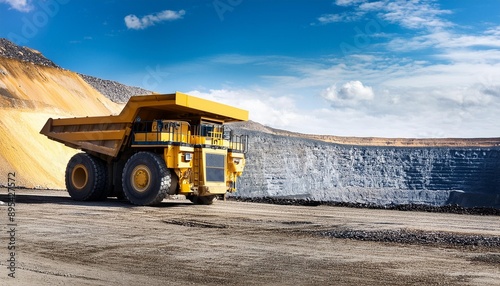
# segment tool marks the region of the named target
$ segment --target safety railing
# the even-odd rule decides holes
[[[184,121],[154,120],[152,121],[138,121],[134,123],[132,130],[132,145],[166,145],[176,143],[181,143],[206,146],[217,146],[220,148],[226,148],[234,152],[241,152],[246,153],[248,149],[248,135],[235,135],[227,130],[221,125],[202,125],[190,126],[190,124]]]
[[[142,121],[134,123],[132,131],[134,145],[162,145],[174,143],[180,143],[191,144],[190,127],[189,123],[182,121],[155,120],[153,121]]]
[[[248,149],[248,135],[231,135],[230,138],[229,145],[229,149],[233,151],[234,152],[238,152],[247,153]]]

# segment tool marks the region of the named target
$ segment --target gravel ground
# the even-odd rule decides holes
[[[356,208],[381,209],[405,211],[415,211],[422,212],[443,213],[464,214],[473,215],[485,215],[500,216],[500,209],[479,207],[468,208],[455,205],[437,206],[433,206],[417,204],[393,205],[386,206],[339,202],[331,202],[300,199],[292,199],[269,197],[242,197],[232,196],[227,198],[231,200],[244,202],[261,203],[283,205],[310,206],[320,206],[318,205]]]
[[[16,279],[9,278],[5,258],[0,263],[0,285],[482,285],[500,285],[500,248],[497,241],[500,236],[500,217],[326,206],[283,205],[227,201],[217,201],[211,206],[192,205],[188,200],[165,200],[159,207],[139,207],[113,199],[100,202],[74,202],[62,191],[16,189]],[[0,205],[0,223],[7,225],[7,205]],[[7,189],[0,189],[0,200],[7,201]],[[7,246],[0,250],[1,257],[7,257]],[[6,243],[6,231],[0,238]]]
[[[471,247],[500,248],[500,236],[466,235],[442,232],[426,232],[422,231],[405,229],[393,230],[381,230],[373,231],[346,229],[339,228],[340,229],[306,232],[306,233],[341,239],[350,239],[354,240],[409,244],[427,245],[453,247]],[[463,214],[464,215],[487,215],[500,216],[500,210],[491,208],[466,208],[458,206],[444,206],[438,207],[423,205],[400,205],[384,207],[380,206],[348,203],[322,202],[299,199],[285,199],[264,197],[262,198],[250,198],[232,197],[228,199],[233,201],[296,206],[318,206],[322,205],[327,206],[357,208],[395,210],[400,211]],[[500,255],[496,255],[499,257],[493,259],[495,263],[500,263]]]
[[[500,248],[500,237],[494,236],[472,235],[464,235],[441,232],[430,232],[407,230],[400,230],[367,231],[359,230],[341,230],[321,231],[317,234],[328,237],[366,241],[388,242],[393,243],[426,245],[441,246],[464,247],[479,247],[496,249]]]

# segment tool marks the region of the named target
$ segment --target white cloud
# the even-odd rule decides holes
[[[358,81],[347,82],[338,87],[331,88],[322,93],[325,102],[333,103],[332,99],[354,104],[329,108],[324,104],[318,103],[311,94],[301,98],[296,95],[278,92],[274,87],[212,89],[207,91],[193,90],[186,93],[242,108],[250,111],[250,119],[271,127],[310,134],[326,134],[342,136],[416,137],[496,137],[500,130],[496,124],[499,116],[497,111],[500,107],[500,85],[493,80],[493,76],[491,81],[485,79],[482,83],[476,79],[469,81],[477,84],[467,84],[463,87],[454,82],[438,88],[434,85],[419,87],[417,83],[407,86],[403,84],[413,82],[412,78],[402,78],[400,82],[379,86],[385,90],[376,94],[367,86]],[[315,106],[307,109],[304,105],[315,102]],[[394,76],[404,77],[402,73]]]
[[[362,82],[358,81],[350,81],[342,85],[339,89],[336,85],[332,85],[322,92],[322,96],[329,101],[331,101],[333,105],[346,106],[353,106],[359,104],[360,102],[373,100],[374,94],[372,87],[364,86]]]
[[[318,21],[323,24],[333,23],[336,22],[340,22],[344,21],[344,19],[342,15],[338,14],[326,14],[318,18]]]
[[[366,1],[364,0],[336,0],[335,3],[336,5],[341,6],[348,6],[357,4]]]
[[[365,13],[360,12],[362,13],[352,13],[332,14],[326,14],[322,16],[317,19],[321,24],[326,24],[338,22],[350,22],[359,20],[361,16]]]
[[[215,101],[238,107],[249,111],[250,120],[258,122],[262,124],[278,128],[288,128],[299,122],[307,122],[307,116],[297,108],[297,104],[292,97],[283,95],[277,96],[269,90],[257,88],[251,89],[212,89],[208,91],[204,91],[194,90],[187,92],[188,94]]]
[[[370,2],[364,3],[359,6],[359,9],[363,11],[374,11],[381,10],[385,7],[386,3],[383,1],[378,1],[376,2]]]
[[[146,15],[140,18],[133,14],[127,15],[124,19],[127,28],[131,29],[140,30],[157,24],[166,21],[172,21],[182,19],[185,14],[184,10],[175,11],[169,10],[165,10],[158,13]]]
[[[422,28],[434,30],[446,27],[452,26],[451,22],[444,20],[439,16],[446,14],[451,14],[451,11],[441,9],[431,1],[422,0],[420,1],[414,1],[398,0],[396,1],[386,1],[386,5],[384,5],[383,11],[381,17],[386,20],[393,23],[397,23],[404,27],[411,29],[422,29]]]
[[[352,136],[409,137],[495,137],[500,135],[500,126],[493,124],[500,121],[500,85],[497,80],[500,76],[500,60],[495,55],[493,49],[475,54],[455,54],[457,58],[463,56],[465,60],[439,64],[410,58],[400,58],[394,55],[369,55],[361,54],[339,59],[317,58],[317,62],[328,63],[315,65],[305,60],[288,60],[291,67],[284,67],[285,72],[281,75],[267,76],[268,81],[259,87],[213,89],[207,92],[197,91],[187,92],[200,96],[207,96],[211,99],[250,110],[250,115],[252,120],[277,128],[306,133]],[[262,56],[255,57],[243,56],[244,62],[261,62]],[[491,61],[479,61],[473,59],[474,55],[483,58],[491,58]],[[332,78],[338,83],[332,85]],[[442,55],[454,55],[450,52]]]
[[[496,27],[491,28],[486,31],[485,34],[500,37],[500,26],[496,26]]]
[[[476,64],[489,63],[495,64],[500,62],[500,50],[496,49],[479,50],[467,49],[451,49],[453,50],[448,50],[442,53],[436,54],[437,58],[445,59],[457,63],[472,63]]]
[[[17,10],[21,12],[30,12],[33,8],[32,4],[31,6],[31,1],[27,0],[0,0],[0,3],[4,3],[8,4],[11,8]]]
[[[416,36],[409,38],[400,37],[396,37],[390,41],[386,44],[387,48],[392,51],[399,51],[404,52],[420,50],[439,45],[441,43],[446,43],[450,38],[450,33],[441,31],[434,33]]]
[[[378,56],[357,55],[342,60],[343,64],[319,65],[308,65],[295,75],[273,76],[271,83],[257,87],[229,87],[207,90],[199,89],[186,92],[191,94],[242,108],[250,111],[250,119],[272,127],[304,133],[350,136],[407,137],[497,137],[500,132],[500,127],[495,123],[500,121],[500,85],[497,80],[500,76],[500,59],[495,63],[486,63],[464,62],[444,64],[434,64],[427,62],[409,59]],[[244,57],[246,62],[259,62],[261,58]],[[297,60],[292,66],[305,66]],[[332,85],[333,77],[340,84]],[[352,81],[353,77],[361,80]],[[317,61],[325,62],[325,58]]]
[[[325,24],[339,22],[350,22],[359,20],[368,13],[377,13],[377,16],[389,22],[397,24],[410,29],[423,29],[436,30],[447,27],[452,26],[451,22],[441,18],[442,15],[451,14],[452,11],[440,9],[438,5],[432,0],[415,0],[411,1],[405,0],[384,0],[373,2],[369,2],[366,0],[337,0],[335,5],[347,7],[352,6],[352,11],[339,14],[325,14],[317,19],[321,24]]]
[[[442,47],[449,48],[451,47],[456,48],[477,47],[481,47],[500,48],[500,34],[487,34],[489,31],[482,35],[457,35],[451,34],[449,38],[444,41],[440,41],[437,46]]]
[[[351,6],[351,11],[340,14],[325,14],[317,19],[321,24],[325,24],[337,22],[350,22],[358,20],[368,13],[375,13],[374,16],[409,29],[419,30],[419,33],[415,36],[410,37],[406,36],[392,35],[392,39],[388,42],[379,44],[378,47],[383,46],[391,51],[402,52],[409,52],[432,48],[441,50],[440,58],[447,58],[441,54],[449,52],[455,54],[457,53],[453,50],[460,49],[464,54],[468,48],[471,56],[477,49],[492,50],[500,48],[500,26],[494,26],[482,32],[468,33],[459,33],[458,29],[448,29],[452,27],[457,28],[457,25],[443,18],[443,16],[453,13],[452,11],[440,8],[436,1],[432,0],[415,0],[411,1],[403,0],[382,0],[374,2],[370,2],[366,0],[348,0],[340,2],[336,5]],[[373,34],[367,33],[369,37],[376,36]],[[377,35],[385,36],[382,32]],[[368,46],[362,49],[370,48],[371,45]],[[485,60],[484,56],[481,60]]]
[[[440,8],[437,1],[427,0],[381,0],[376,2],[362,1],[337,1],[337,5],[348,7],[351,11],[338,14],[326,14],[316,20],[323,24],[360,20],[369,13],[386,21],[415,31],[414,36],[392,34],[390,38],[379,38],[376,44],[369,44],[342,58],[334,57],[317,60],[328,64],[295,68],[293,73],[273,76],[274,86],[286,86],[291,90],[306,92],[317,91],[316,95],[323,100],[316,109],[308,110],[311,122],[324,125],[314,127],[317,133],[351,136],[412,137],[500,137],[500,112],[500,83],[500,26],[494,26],[484,30],[473,30],[471,26],[464,28],[446,19],[451,11]],[[299,124],[283,128],[301,132]],[[324,103],[328,103],[333,107],[325,108]],[[332,79],[341,84],[332,84]]]
[[[500,26],[494,26],[481,31],[470,26],[463,28],[442,18],[450,12],[440,9],[436,1],[423,0],[401,1],[381,0],[377,2],[359,1],[337,1],[345,7],[353,6],[354,11],[344,14],[326,14],[322,22],[349,21],[348,17],[362,17],[363,13],[374,13],[387,21],[415,30],[413,36],[393,34],[388,37],[378,38],[376,42],[359,48],[355,53],[340,57],[335,54],[313,59],[285,57],[273,55],[250,56],[238,54],[228,54],[202,59],[202,65],[252,65],[255,76],[248,86],[232,86],[226,80],[224,88],[206,90],[194,87],[188,93],[250,110],[250,119],[273,127],[297,132],[346,136],[411,137],[500,137],[500,82]]]
[[[456,51],[466,52],[468,50],[472,54],[480,50],[487,51],[487,50],[496,51],[500,48],[500,32],[498,33],[491,29],[483,32],[477,32],[474,34],[463,34],[455,32],[443,31],[438,31],[408,38],[400,37],[396,37],[387,43],[386,46],[389,50],[393,51],[404,52],[415,51],[430,48],[437,48],[439,51],[438,56],[448,52],[456,55]],[[487,57],[475,58],[479,60],[488,59]]]

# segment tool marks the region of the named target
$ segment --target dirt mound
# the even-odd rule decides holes
[[[49,140],[38,133],[48,118],[52,118],[116,114],[121,110],[121,106],[112,102],[89,85],[80,76],[75,73],[50,66],[24,62],[13,58],[0,57],[0,173],[5,174],[12,172],[16,173],[17,185],[28,187],[55,188],[64,188],[64,172],[68,159],[77,151]],[[5,185],[7,176],[1,176],[0,185]]]

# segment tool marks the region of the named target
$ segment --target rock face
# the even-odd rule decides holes
[[[237,131],[249,134],[250,138],[246,169],[238,184],[238,196],[247,197],[278,197],[308,199],[322,201],[349,202],[380,205],[405,204],[424,204],[435,205],[456,204],[467,207],[478,206],[500,207],[500,147],[441,147],[437,148],[427,147],[386,147],[343,145],[308,139],[275,135],[262,132],[246,130]]]

